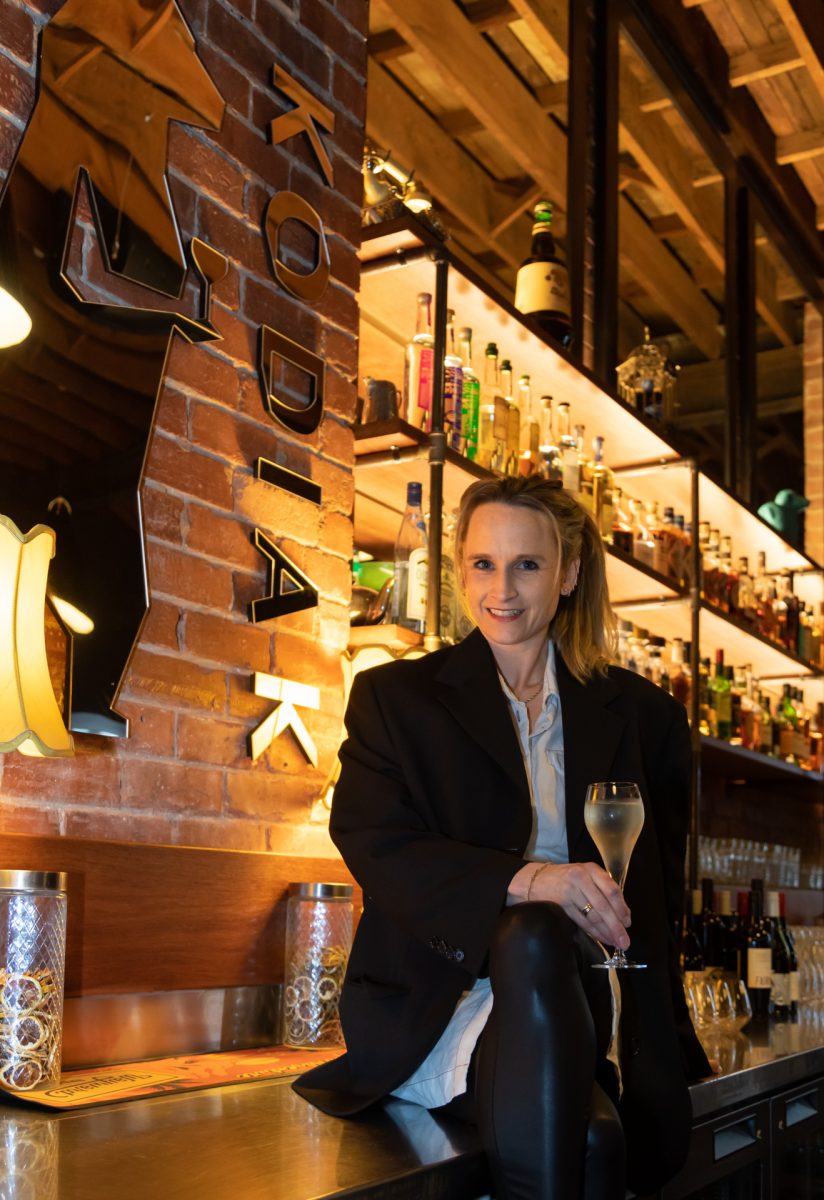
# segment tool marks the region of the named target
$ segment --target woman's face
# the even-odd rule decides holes
[[[555,539],[549,517],[532,509],[496,502],[479,505],[470,519],[464,544],[461,565],[465,597],[473,619],[492,647],[506,648],[534,642],[536,647],[547,635],[549,625],[556,612],[561,588],[573,583],[577,574],[577,562],[561,577]]]

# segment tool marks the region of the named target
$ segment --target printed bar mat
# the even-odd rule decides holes
[[[277,1046],[256,1049],[164,1058],[130,1064],[121,1064],[63,1072],[59,1084],[26,1092],[2,1087],[0,1098],[10,1097],[36,1105],[65,1110],[187,1091],[295,1075],[339,1056],[342,1052],[340,1048],[313,1051]]]

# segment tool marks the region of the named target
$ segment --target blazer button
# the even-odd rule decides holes
[[[465,957],[464,952],[460,949],[454,950],[454,960],[459,963],[463,961]]]

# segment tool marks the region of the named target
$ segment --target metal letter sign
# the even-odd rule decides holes
[[[265,673],[255,672],[253,686],[254,694],[278,701],[280,706],[272,711],[255,729],[250,736],[251,757],[256,761],[277,737],[290,727],[311,765],[317,768],[318,758],[316,746],[295,709],[295,705],[316,710],[320,708],[320,694],[318,688],[273,676]]]
[[[255,547],[268,559],[267,596],[252,601],[252,621],[256,623],[315,607],[318,602],[318,592],[312,583],[280,549],[260,530],[256,529],[254,533]]]

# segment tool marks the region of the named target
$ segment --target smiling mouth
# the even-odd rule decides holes
[[[510,618],[520,616],[525,611],[522,609],[498,609],[487,606],[487,610],[493,617]]]

